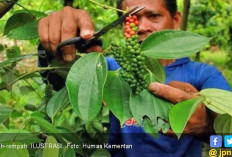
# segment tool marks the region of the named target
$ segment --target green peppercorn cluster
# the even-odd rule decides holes
[[[145,87],[146,89],[146,82],[144,77],[145,73],[145,59],[143,55],[140,52],[139,36],[137,34],[137,30],[135,33],[131,33],[130,37],[126,34],[123,35],[127,38],[126,41],[126,48],[123,48],[113,44],[111,50],[116,60],[122,69],[121,74],[121,75],[124,79],[130,86],[135,94],[139,94]],[[127,21],[125,26],[128,33],[128,26],[130,26],[131,30],[134,31],[137,26],[132,22]]]

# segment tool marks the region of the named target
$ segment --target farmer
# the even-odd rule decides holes
[[[159,134],[159,138],[154,138],[148,134],[144,134],[144,130],[133,123],[127,123],[121,128],[117,119],[112,114],[110,118],[111,120],[110,128],[112,133],[117,133],[110,136],[109,142],[113,144],[132,144],[133,148],[131,149],[117,149],[111,150],[112,156],[117,156],[121,157],[125,156],[138,157],[145,156],[143,157],[155,156],[168,157],[170,156],[175,157],[186,156],[197,157],[201,156],[202,144],[202,138],[200,133],[213,133],[213,122],[216,116],[216,114],[206,108],[204,104],[201,104],[190,118],[183,132],[188,135],[183,136],[178,140],[173,134],[172,130],[169,130],[167,134]],[[205,88],[217,88],[226,90],[230,90],[229,85],[219,71],[215,68],[205,64],[193,62],[188,58],[181,58],[183,59],[171,60],[160,60],[161,64],[165,67],[166,79],[165,84],[157,83],[151,83],[148,88],[153,94],[174,103],[193,98],[193,94]],[[72,38],[78,35],[84,39],[90,39],[94,33],[94,25],[89,14],[85,11],[68,7],[64,7],[64,9],[58,12],[56,12],[40,20],[38,29],[41,42],[44,48],[55,56],[57,45],[61,42],[67,39]],[[139,21],[139,27],[138,33],[141,43],[150,33],[166,29],[179,29],[181,21],[181,14],[177,9],[176,0],[124,0],[119,3],[122,9],[133,8],[138,5],[140,6],[144,6],[145,8],[137,14]],[[63,57],[65,61],[71,61],[75,59],[75,53],[76,51],[74,46],[69,46],[64,48],[64,52]],[[107,59],[109,70],[115,70],[119,68],[114,59]],[[93,46],[89,51],[99,52],[103,49],[99,46]],[[140,134],[132,134],[134,133],[142,133]]]

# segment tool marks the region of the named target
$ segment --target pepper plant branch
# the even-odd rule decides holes
[[[103,54],[110,54],[111,46],[110,46],[106,48],[103,52]]]
[[[45,68],[39,68],[36,70],[32,72],[26,73],[22,75],[21,75],[15,79],[9,84],[12,85],[18,81],[19,80],[27,76],[37,72],[49,70],[62,69],[69,69],[69,67],[47,67]]]
[[[33,16],[34,19],[35,17],[35,15],[30,11],[22,5],[16,2],[15,4],[19,6],[25,10],[26,11]]]

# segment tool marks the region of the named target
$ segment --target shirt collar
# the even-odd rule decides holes
[[[164,67],[167,68],[177,66],[188,62],[191,60],[187,57],[184,58],[178,59],[173,63],[166,66]]]

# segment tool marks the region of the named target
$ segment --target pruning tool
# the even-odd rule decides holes
[[[64,41],[59,44],[57,48],[57,52],[58,56],[62,58],[63,54],[62,52],[62,48],[68,45],[75,44],[76,49],[81,53],[86,53],[86,50],[91,47],[97,45],[101,45],[101,41],[99,39],[100,35],[101,36],[119,24],[123,23],[125,20],[127,16],[135,14],[145,8],[145,7],[136,6],[136,7],[132,9],[119,18],[108,25],[99,31],[95,33],[91,39],[87,40],[85,40],[79,37],[72,38]]]

